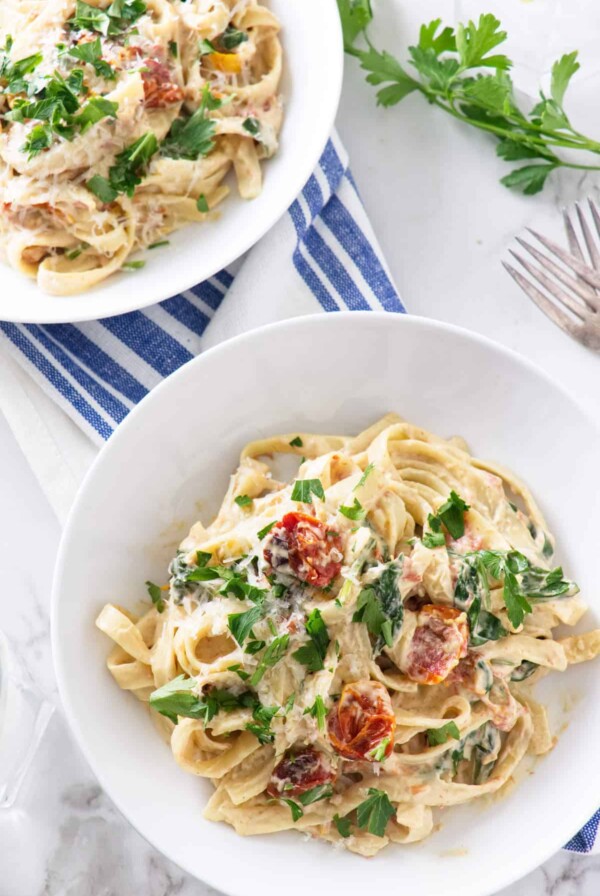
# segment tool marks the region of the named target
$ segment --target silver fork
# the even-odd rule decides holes
[[[595,230],[594,234],[580,205],[576,203],[575,208],[579,226],[587,254],[583,251],[581,238],[568,212],[564,209],[563,216],[570,252],[566,250],[540,233],[528,228],[533,237],[550,253],[550,257],[535,246],[520,237],[515,238],[519,245],[537,261],[537,265],[515,251],[509,250],[511,254],[542,289],[509,264],[503,261],[503,266],[534,303],[558,326],[584,345],[596,351],[600,351],[600,213],[595,203],[590,199],[588,205]]]

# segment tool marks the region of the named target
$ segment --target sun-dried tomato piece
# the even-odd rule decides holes
[[[396,722],[388,691],[382,683],[366,680],[345,685],[338,703],[333,708],[328,717],[328,733],[334,749],[343,757],[352,760],[381,761],[391,755],[394,746],[393,742]]]
[[[151,59],[145,59],[142,75],[146,108],[161,108],[181,102],[184,96],[182,88],[171,81],[171,73],[167,64]]]
[[[278,798],[282,796],[293,798],[311,789],[335,781],[336,771],[327,755],[311,746],[305,746],[288,750],[281,761],[274,768],[267,790],[268,795],[274,798]]]
[[[455,608],[430,604],[423,607],[417,615],[417,624],[403,664],[403,670],[413,681],[428,685],[437,684],[446,679],[449,674],[457,665],[460,659],[466,656],[468,651],[468,626],[466,614]]]
[[[343,545],[340,535],[327,527],[316,518],[296,512],[290,512],[272,529],[264,551],[265,560],[273,569],[286,574],[294,575],[302,581],[317,587],[324,588],[338,575],[341,569],[343,557]]]

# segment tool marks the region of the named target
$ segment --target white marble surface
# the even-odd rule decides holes
[[[485,136],[465,132],[414,96],[396,110],[378,110],[353,61],[349,61],[338,126],[352,157],[355,176],[409,311],[471,327],[523,353],[561,380],[600,420],[600,358],[569,341],[522,296],[498,264],[512,236],[526,225],[560,234],[559,208],[564,203],[599,190],[600,177],[559,176],[544,195],[527,199],[510,193],[496,182],[504,169]],[[59,711],[54,717],[15,810],[0,811],[0,896],[204,896],[212,891],[162,858],[138,836],[101,791],[72,740]],[[57,701],[49,644],[49,600],[52,571],[60,534],[59,527],[5,422],[0,418],[0,452],[3,474],[0,480],[0,566],[3,571],[2,624],[22,662],[26,680],[52,701]],[[503,896],[596,896],[600,891],[600,858],[581,857],[562,852],[520,882],[501,892]],[[550,22],[546,43],[555,53],[572,47],[578,33],[571,20],[590,6],[587,0],[536,0],[510,4],[511,23]],[[413,39],[418,22],[437,14],[452,16],[454,0],[424,0],[410,5],[406,0],[379,0],[378,33],[390,49]],[[600,115],[593,100],[600,80],[583,77],[577,86],[574,108],[588,130],[600,131]],[[567,15],[571,16],[570,30],[561,29],[551,14]],[[460,0],[470,14],[481,4]],[[589,18],[584,41],[590,45]]]

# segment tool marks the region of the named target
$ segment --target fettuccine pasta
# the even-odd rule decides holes
[[[34,279],[47,294],[68,295],[90,289],[120,269],[141,265],[127,260],[136,249],[165,245],[165,235],[190,222],[204,222],[229,193],[226,177],[233,170],[241,197],[253,200],[262,190],[261,162],[277,152],[283,110],[278,94],[283,59],[277,18],[256,0],[32,0],[5,0],[0,11],[0,31],[5,45],[0,55],[0,255],[13,267]]]
[[[575,586],[550,562],[555,548],[541,513],[527,487],[506,470],[473,457],[461,438],[441,439],[391,414],[356,437],[289,433],[246,446],[219,513],[209,527],[196,522],[169,567],[169,585],[147,583],[153,606],[139,618],[117,606],[105,605],[96,623],[115,643],[107,664],[118,685],[148,704],[182,769],[210,780],[215,789],[204,813],[209,820],[226,822],[243,836],[295,829],[345,846],[368,857],[392,842],[409,844],[426,838],[435,826],[437,810],[502,790],[526,755],[545,754],[554,744],[544,707],[533,698],[530,686],[548,672],[594,658],[600,651],[600,631],[555,638],[557,626],[574,626],[586,611]],[[267,461],[282,453],[302,456],[293,483],[277,481]]]

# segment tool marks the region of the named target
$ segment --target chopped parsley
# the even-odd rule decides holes
[[[43,54],[38,52],[22,59],[14,62],[10,60],[9,55],[13,45],[13,37],[7,36],[4,48],[0,52],[0,84],[4,92],[12,94],[18,94],[27,90],[27,83],[25,80],[25,76],[32,73],[43,60]]]
[[[162,240],[151,244],[147,247],[149,250],[153,250],[158,248],[161,247],[170,245],[170,241],[168,240]]]
[[[368,793],[368,798],[357,807],[356,812],[357,823],[358,827],[376,836],[381,837],[385,836],[385,831],[388,821],[397,813],[392,805],[387,794],[383,791],[373,788],[369,788]]]
[[[325,495],[322,483],[319,479],[308,479],[306,480],[295,480],[292,492],[291,499],[298,502],[307,503],[312,503],[312,494],[321,500],[325,501]]]
[[[290,638],[289,634],[285,634],[274,639],[268,646],[257,667],[250,680],[251,685],[255,687],[259,684],[267,670],[277,664],[283,657],[286,653]]]
[[[429,531],[423,534],[422,541],[426,548],[431,548],[431,549],[445,545],[445,536],[442,530],[442,523],[440,518],[429,513],[428,520]]]
[[[169,44],[169,50],[170,54],[173,58],[177,58],[178,56],[178,45],[176,41],[170,41]]]
[[[463,536],[465,531],[464,514],[470,508],[453,489],[447,501],[439,508],[436,516],[429,515],[428,522],[431,532],[427,544],[426,537],[422,541],[428,547],[436,547],[442,545],[445,541],[441,527],[442,522],[454,540]]]
[[[340,513],[349,519],[355,521],[363,519],[366,515],[366,511],[355,496],[352,506],[341,505],[339,508]]]
[[[303,447],[303,442],[300,436],[296,436],[296,437],[292,439],[289,443],[290,446],[295,447]]]
[[[265,526],[257,534],[258,539],[261,540],[270,532],[277,523],[277,520]]]
[[[312,705],[304,710],[304,715],[308,715],[316,719],[318,728],[322,733],[325,729],[325,721],[327,712],[325,704],[322,696],[318,695]]]
[[[77,0],[75,16],[69,21],[71,28],[78,30],[96,31],[106,36],[119,34],[131,27],[135,21],[147,12],[146,3],[141,0],[114,0],[106,10],[87,4],[81,0]]]
[[[115,71],[110,64],[102,59],[102,48],[101,39],[99,36],[91,41],[87,41],[76,45],[68,50],[68,55],[85,63],[92,65],[97,75],[108,80],[115,80],[117,76]]]
[[[369,463],[365,469],[360,479],[355,488],[361,487],[366,483],[367,479],[375,467],[373,463]]]
[[[433,746],[445,744],[450,737],[460,741],[460,732],[455,722],[451,721],[438,728],[432,729],[428,729],[426,733],[429,746]]]
[[[289,806],[291,811],[292,819],[294,823],[300,819],[304,815],[303,810],[301,806],[297,804],[294,800],[287,798],[282,798],[281,801]]]
[[[310,642],[296,650],[292,655],[298,662],[306,666],[309,672],[316,672],[324,669],[324,660],[330,641],[328,631],[319,609],[314,609],[310,613],[306,623],[306,631],[310,638]]]
[[[146,581],[146,587],[153,604],[159,613],[163,612],[165,608],[165,604],[163,598],[161,588],[155,584],[149,581]]]
[[[260,133],[260,124],[259,120],[253,117],[248,117],[243,122],[242,126],[248,133],[254,137],[258,137]]]
[[[237,643],[242,646],[250,633],[254,625],[263,619],[264,613],[262,606],[258,605],[245,612],[228,615],[228,625],[231,632]]]
[[[205,195],[201,194],[198,198],[196,202],[196,206],[199,212],[204,213],[209,213],[210,209],[208,202]]]
[[[303,806],[306,806],[318,801],[329,798],[333,795],[333,789],[330,783],[318,785],[306,791],[298,796],[298,799]]]
[[[197,685],[196,679],[181,675],[152,693],[149,699],[150,706],[176,724],[178,716],[203,720],[206,726],[221,709],[231,711],[239,706],[238,698],[226,690],[212,689],[204,697],[200,697],[194,692]]]
[[[235,503],[240,507],[244,507],[248,506],[252,504],[253,499],[247,495],[238,495],[235,499]]]
[[[153,132],[148,132],[116,156],[114,165],[110,167],[108,179],[99,175],[94,175],[87,183],[87,188],[98,197],[102,203],[113,202],[121,192],[132,198],[134,194],[136,186],[140,184],[150,161],[158,150],[158,142]]]
[[[223,101],[213,96],[207,84],[204,89],[200,106],[189,118],[176,118],[167,135],[160,145],[161,156],[176,159],[196,160],[207,155],[211,152],[215,145],[214,140],[216,129],[215,121],[206,114],[223,106]]]
[[[245,724],[246,729],[255,735],[262,745],[273,743],[275,736],[270,726],[272,720],[279,710],[279,707],[275,706],[271,707],[263,706],[260,701],[256,700],[253,707],[253,716],[254,722]]]
[[[351,823],[349,819],[344,817],[340,818],[340,816],[336,813],[333,818],[333,821],[337,830],[341,837],[345,839],[349,837],[351,833]]]

